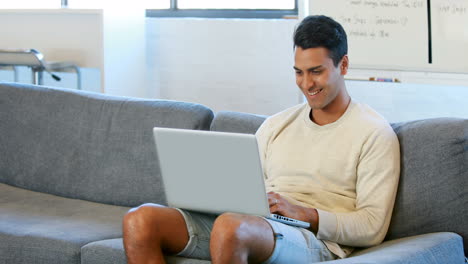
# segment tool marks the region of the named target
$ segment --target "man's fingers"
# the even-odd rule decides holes
[[[279,201],[277,198],[273,197],[268,197],[269,205],[270,207],[278,204],[279,202]]]

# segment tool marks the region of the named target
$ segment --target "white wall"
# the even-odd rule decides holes
[[[146,50],[145,31],[146,22],[144,9],[131,7],[125,8],[117,5],[110,9],[0,9],[0,24],[8,26],[0,27],[0,34],[2,38],[0,49],[38,49],[44,56],[45,61],[67,61],[72,62],[83,68],[92,69],[97,69],[100,74],[99,83],[94,83],[92,87],[84,86],[91,79],[96,80],[94,75],[87,76],[88,71],[83,69],[83,88],[89,90],[99,90],[118,95],[134,96],[143,97],[147,96]]]
[[[148,18],[147,23],[147,38],[149,72],[151,76],[150,95],[162,98],[195,102],[207,105],[215,111],[226,110],[248,112],[262,114],[272,114],[298,103],[299,99],[298,91],[295,85],[293,66],[292,33],[297,20],[248,20],[226,19],[160,19]]]
[[[10,10],[6,9],[0,9],[0,22],[3,26],[0,29],[0,33],[2,37],[0,44],[0,49],[29,49],[33,48],[39,50],[45,57],[45,61],[71,61],[82,67],[97,68],[101,67],[103,59],[102,44],[103,40],[102,29],[102,13],[97,10],[48,9],[14,9]]]
[[[202,103],[216,111],[228,110],[270,115],[303,101],[294,81],[292,41],[292,36],[297,20],[247,20],[213,19],[165,19],[147,18],[147,47],[148,63],[151,81],[149,95],[161,98]],[[421,72],[407,72],[351,69],[347,77],[361,79],[376,77],[398,78],[402,83],[388,83],[347,81],[348,89],[354,98],[370,105],[392,122],[443,116],[468,117],[468,104],[463,103],[468,97],[468,74],[448,74]]]
[[[468,118],[468,86],[445,86],[429,84],[393,83],[380,82],[358,81],[347,81],[346,84],[351,97],[356,100],[367,104],[381,114],[390,122],[399,122],[430,118],[443,117],[451,117]]]

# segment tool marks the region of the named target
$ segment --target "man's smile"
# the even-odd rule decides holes
[[[321,92],[323,89],[323,88],[320,89],[314,92],[308,92],[309,97],[310,96],[314,96]]]

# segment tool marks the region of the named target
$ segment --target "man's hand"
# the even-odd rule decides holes
[[[319,218],[317,210],[313,208],[308,208],[297,205],[292,204],[287,200],[277,193],[273,192],[268,192],[268,200],[271,213],[276,214],[311,223],[310,230],[317,234],[318,230],[318,224]]]

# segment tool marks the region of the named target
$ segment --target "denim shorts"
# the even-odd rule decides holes
[[[317,239],[313,233],[305,229],[284,224],[269,219],[265,219],[272,227],[275,237],[275,247],[273,253],[264,263],[269,264],[295,263],[299,264],[304,263],[310,263],[337,259],[336,255],[330,252],[323,242]],[[177,256],[207,260],[211,259],[209,250],[210,236],[212,227],[217,215],[207,214],[177,209],[184,217],[187,227],[189,235],[189,241],[185,248],[177,254]]]

